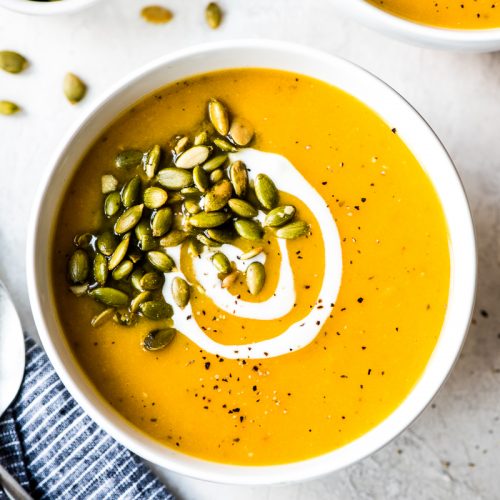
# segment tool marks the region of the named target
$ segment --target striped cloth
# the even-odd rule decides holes
[[[25,377],[18,397],[0,420],[0,461],[34,498],[47,499],[161,499],[174,500],[172,496],[138,457],[116,442],[93,422],[83,411],[69,394],[56,374],[44,351],[31,340],[26,339],[27,361]],[[0,488],[0,500],[7,498]]]

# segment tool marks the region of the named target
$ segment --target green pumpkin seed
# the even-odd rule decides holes
[[[204,197],[204,210],[207,212],[214,212],[219,210],[223,208],[228,202],[232,195],[232,188],[231,184],[227,179],[223,179],[223,180],[211,187]]]
[[[261,291],[265,283],[266,275],[265,268],[263,264],[259,262],[253,262],[247,267],[245,275],[246,277],[246,283],[249,290],[252,295],[258,295]]]
[[[189,138],[186,136],[179,138],[174,147],[174,152],[178,155],[180,155],[186,148],[189,142]]]
[[[64,78],[63,83],[63,91],[66,97],[71,104],[75,104],[81,101],[84,97],[86,93],[87,89],[86,85],[79,77],[72,73],[67,73]]]
[[[140,292],[144,291],[144,290],[140,283],[142,278],[145,274],[144,270],[140,269],[135,269],[132,273],[130,279],[130,281],[134,289]]]
[[[13,51],[0,51],[0,68],[5,71],[11,73],[16,74],[21,72],[27,67],[28,63],[25,57],[18,53]]]
[[[122,190],[121,195],[121,199],[122,203],[125,208],[129,208],[136,204],[138,200],[141,187],[141,181],[140,176],[136,175],[127,182]]]
[[[189,217],[188,221],[191,226],[203,229],[207,229],[216,227],[221,225],[225,222],[230,218],[230,214],[223,212],[202,212]]]
[[[101,287],[93,290],[89,292],[89,295],[95,300],[109,307],[125,307],[128,303],[128,295],[124,292],[120,290],[114,288],[108,287]]]
[[[296,210],[293,205],[284,205],[271,210],[266,216],[264,225],[271,227],[278,227],[283,225],[290,221],[294,217]]]
[[[155,175],[159,165],[160,161],[161,153],[161,149],[159,145],[154,145],[146,154],[143,159],[141,154],[141,160],[143,160],[143,167],[145,172],[148,179],[152,179]]]
[[[115,313],[115,309],[113,308],[108,308],[93,317],[91,321],[91,326],[95,328],[98,328],[104,324],[108,321],[112,319]]]
[[[117,234],[123,234],[129,231],[135,227],[140,220],[142,216],[144,205],[140,204],[141,205],[136,205],[129,208],[124,212],[120,216],[117,220],[115,224],[114,229]]]
[[[164,283],[164,278],[163,274],[153,271],[145,273],[140,279],[139,284],[141,290],[150,291],[156,290],[162,287]]]
[[[93,235],[90,233],[84,233],[82,234],[76,235],[73,241],[74,241],[75,246],[82,248],[88,248],[90,245],[93,239]]]
[[[121,197],[119,192],[115,191],[110,193],[105,197],[104,204],[104,213],[107,217],[111,217],[117,214],[121,207]]]
[[[13,115],[20,111],[21,108],[15,103],[10,101],[0,101],[0,115],[6,115],[4,116]]]
[[[174,328],[167,328],[150,331],[146,336],[143,341],[143,346],[145,350],[150,351],[156,351],[164,348],[170,344],[173,340],[177,332]]]
[[[208,236],[212,239],[221,243],[231,243],[235,239],[236,235],[231,227],[227,227],[221,226],[223,227],[218,227],[206,230]]]
[[[202,145],[194,146],[187,150],[178,157],[175,161],[176,167],[184,169],[191,169],[198,165],[204,163],[207,159],[210,153],[209,147]]]
[[[163,237],[159,242],[162,247],[173,247],[177,246],[183,242],[187,238],[188,234],[182,230],[173,229],[170,233]]]
[[[196,235],[196,239],[203,245],[210,247],[219,247],[220,243],[216,241],[211,239],[204,234],[202,233],[201,233]]]
[[[121,326],[122,326],[130,327],[136,324],[137,320],[137,318],[135,314],[127,312],[116,312],[113,317],[113,321]]]
[[[93,264],[93,272],[95,280],[100,286],[105,286],[108,276],[108,263],[106,257],[100,253],[96,253]]]
[[[103,255],[108,256],[112,255],[116,248],[118,243],[116,237],[110,232],[108,231],[101,234],[97,239],[97,248]]]
[[[162,300],[152,300],[150,301],[142,302],[139,307],[142,314],[147,318],[152,320],[156,320],[167,319],[171,318],[173,314],[173,310],[171,305],[166,303]]]
[[[108,270],[112,271],[117,267],[127,254],[130,238],[127,234],[118,245],[112,254],[109,260],[108,265]]]
[[[225,178],[225,174],[223,170],[224,169],[219,168],[210,173],[210,181],[213,185],[218,183]]]
[[[147,258],[150,263],[158,270],[164,273],[168,273],[174,268],[175,264],[172,258],[166,254],[160,251],[151,251],[147,253]]]
[[[257,248],[252,248],[252,249],[244,253],[240,256],[240,260],[248,260],[255,257],[260,254],[263,250],[263,247],[255,247]]]
[[[244,219],[239,219],[235,221],[234,226],[238,234],[242,237],[249,240],[260,240],[263,235],[263,231],[261,225],[257,221]]]
[[[134,265],[135,264],[140,261],[142,257],[142,253],[139,251],[131,251],[128,256]]]
[[[88,290],[89,286],[88,282],[83,284],[70,286],[69,289],[75,296],[80,297],[86,294]]]
[[[200,192],[204,193],[208,189],[209,185],[209,179],[204,169],[198,164],[193,171],[193,179],[195,186]]]
[[[238,278],[240,274],[238,270],[235,270],[223,278],[223,279],[221,283],[221,287],[226,289],[231,287],[236,281]]]
[[[236,147],[235,147],[229,142],[224,139],[220,138],[215,138],[214,137],[213,142],[221,151],[226,152],[233,152],[233,153],[238,151]]]
[[[152,234],[155,237],[160,237],[166,234],[170,229],[172,225],[173,221],[173,212],[170,207],[166,207],[157,211],[154,215],[151,222]]]
[[[236,198],[233,198],[228,201],[229,208],[237,215],[246,218],[255,218],[258,214],[258,210],[256,209],[249,203],[247,201]]]
[[[139,246],[142,251],[148,251],[153,250],[157,248],[157,242],[155,238],[153,236],[149,235],[142,235],[139,240]]]
[[[248,173],[247,169],[245,165],[242,161],[236,161],[231,165],[230,170],[230,177],[233,187],[235,193],[237,197],[244,197],[246,193],[248,185]]]
[[[89,259],[88,255],[85,251],[81,249],[77,249],[72,255],[69,260],[68,265],[68,272],[70,281],[75,284],[82,283],[86,280],[89,272]]]
[[[295,239],[306,235],[309,233],[310,229],[309,225],[303,221],[296,221],[288,224],[277,229],[275,233],[278,238],[291,239]]]
[[[190,297],[190,288],[187,282],[183,278],[177,277],[172,281],[172,285],[171,289],[173,298],[178,307],[183,308],[188,304]]]
[[[254,129],[251,123],[245,119],[237,117],[233,119],[229,132],[229,135],[235,144],[243,147],[248,145],[251,141],[254,135]]]
[[[168,197],[167,204],[169,205],[173,205],[179,203],[183,201],[185,197],[179,192],[171,192]]]
[[[229,128],[229,115],[227,109],[223,103],[213,97],[208,104],[208,112],[209,118],[212,124],[218,133],[224,136],[228,134]]]
[[[143,236],[151,236],[152,238],[152,230],[150,225],[147,220],[143,219],[135,226],[134,230],[137,240],[139,240],[140,241]]]
[[[211,259],[214,266],[220,273],[229,274],[232,270],[231,264],[229,260],[226,255],[221,252],[218,252],[213,255]]]
[[[193,215],[198,213],[202,210],[201,209],[199,205],[196,201],[188,199],[189,200],[185,200],[184,205],[185,210],[190,214]]]
[[[131,169],[136,167],[141,164],[144,155],[141,151],[135,150],[126,150],[121,152],[116,156],[115,160],[115,164],[117,168],[122,169]]]
[[[211,172],[223,166],[223,165],[226,161],[228,157],[226,154],[221,154],[223,155],[218,155],[212,158],[202,165],[203,170],[206,172]]]
[[[146,207],[150,209],[157,209],[163,206],[167,201],[168,197],[168,193],[164,189],[157,187],[148,187],[144,192],[143,196],[143,200]]]
[[[198,240],[192,239],[189,242],[187,250],[192,259],[200,256],[202,250],[202,246],[201,244]]]
[[[207,6],[205,10],[205,15],[208,26],[212,29],[217,29],[221,23],[222,17],[222,12],[218,4],[214,2],[210,2]]]
[[[180,193],[186,197],[197,198],[201,197],[202,193],[195,187],[188,187],[181,189]]]
[[[260,204],[265,208],[269,210],[273,209],[277,205],[279,198],[278,191],[274,183],[267,175],[263,174],[258,174],[255,179],[254,184],[255,193]]]
[[[207,143],[208,141],[208,135],[207,131],[203,131],[198,134],[195,137],[193,141],[193,144],[196,145],[203,145]]]
[[[173,167],[169,167],[159,171],[157,177],[160,184],[165,187],[169,190],[179,190],[186,187],[192,185],[193,181],[193,176],[191,172],[183,169]]]
[[[113,270],[112,275],[113,279],[117,281],[127,278],[132,271],[133,269],[133,264],[130,260],[126,259],[128,260],[124,260]]]
[[[108,174],[101,176],[101,189],[103,194],[107,194],[117,190],[118,186],[118,180],[112,175]]]
[[[147,291],[142,291],[144,292],[141,292],[135,297],[131,300],[129,309],[131,313],[137,313],[139,310],[140,305],[144,302],[152,300],[152,296],[151,292]]]

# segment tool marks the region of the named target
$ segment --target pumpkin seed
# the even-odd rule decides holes
[[[180,193],[185,197],[198,198],[203,194],[195,187],[186,187],[180,190]]]
[[[141,292],[135,297],[131,300],[129,309],[131,313],[137,313],[139,310],[140,305],[144,302],[151,300],[152,296],[151,292],[147,291],[142,291],[144,292]]]
[[[173,298],[178,307],[183,308],[188,304],[190,297],[190,288],[187,282],[183,279],[179,277],[175,277],[172,283],[171,289]]]
[[[160,241],[160,245],[163,247],[173,247],[177,246],[183,242],[187,238],[188,234],[181,230],[173,229],[170,233],[163,237]]]
[[[143,287],[141,286],[140,282],[142,278],[145,274],[144,270],[140,269],[135,269],[132,273],[130,279],[132,285],[134,289],[140,292],[144,291]]]
[[[221,151],[226,152],[233,152],[233,153],[238,151],[236,147],[235,147],[229,142],[224,139],[220,138],[215,138],[214,137],[213,142]]]
[[[141,205],[136,205],[129,208],[124,212],[120,216],[117,220],[115,224],[114,229],[117,234],[122,234],[127,232],[134,228],[140,220],[142,216],[144,205],[140,204]]]
[[[132,313],[126,312],[116,312],[113,317],[113,321],[121,326],[124,326],[129,327],[134,325],[137,321],[136,315]]]
[[[100,286],[105,286],[108,276],[108,263],[106,257],[100,253],[96,253],[93,264],[93,272],[95,280]]]
[[[93,290],[89,292],[90,296],[97,301],[100,302],[109,307],[125,307],[128,303],[128,295],[124,292],[120,290],[114,288],[108,287],[101,287]]]
[[[222,12],[218,4],[214,2],[210,2],[207,6],[205,10],[205,15],[208,26],[212,29],[217,29],[221,23],[222,17]]]
[[[121,205],[121,197],[119,192],[115,191],[115,192],[110,193],[105,197],[104,204],[104,213],[107,217],[111,217],[117,214],[120,209]]]
[[[75,104],[81,101],[84,97],[86,93],[87,89],[86,85],[79,77],[72,73],[67,73],[64,78],[63,83],[63,91],[66,97],[71,104]]]
[[[97,248],[103,255],[107,256],[111,256],[115,250],[117,246],[117,240],[115,236],[111,232],[107,231],[100,235],[97,239]]]
[[[21,72],[27,67],[28,63],[25,57],[18,53],[13,51],[0,51],[0,68],[5,71],[11,73],[16,74]]]
[[[145,234],[140,237],[139,242],[140,249],[143,251],[149,251],[155,249],[157,246],[157,242],[155,238],[151,235],[150,235]]]
[[[135,264],[140,261],[142,257],[142,253],[139,251],[131,251],[128,256],[134,265]]]
[[[244,253],[240,256],[240,260],[248,260],[255,257],[260,254],[263,250],[263,247],[256,247]]]
[[[169,345],[173,340],[177,332],[174,328],[167,328],[150,331],[146,336],[143,341],[143,348],[149,351],[154,351],[162,349]]]
[[[157,209],[163,206],[167,201],[168,197],[168,193],[164,189],[157,187],[148,187],[144,192],[143,196],[143,200],[146,207],[150,209]]]
[[[151,236],[152,238],[152,230],[150,224],[144,219],[143,219],[135,226],[134,230],[137,240],[139,240],[140,241],[143,236]]]
[[[162,287],[164,282],[164,276],[156,271],[152,271],[147,273],[146,273],[140,278],[139,283],[141,290],[150,291],[156,290]]]
[[[115,313],[115,309],[113,308],[108,308],[93,317],[91,321],[91,326],[95,328],[98,328],[104,324],[108,321],[111,320]]]
[[[12,115],[20,111],[21,108],[15,103],[10,101],[0,101],[0,115]]]
[[[211,239],[204,234],[202,233],[201,233],[196,235],[196,239],[201,243],[206,246],[211,247],[219,247],[220,243]]]
[[[115,161],[115,166],[120,169],[129,169],[134,168],[141,164],[143,157],[143,152],[136,150],[126,150],[117,154]]]
[[[158,182],[169,190],[179,190],[188,186],[190,186],[193,182],[193,176],[191,172],[183,169],[173,167],[169,167],[159,171],[157,176],[158,178]]]
[[[133,264],[130,260],[126,259],[121,262],[112,272],[112,276],[114,280],[119,281],[126,278],[132,272],[133,268]]]
[[[126,235],[118,245],[112,254],[109,260],[108,265],[108,270],[112,271],[117,267],[124,258],[127,253],[130,239],[129,235]]]
[[[196,135],[193,141],[193,144],[196,145],[203,145],[207,143],[208,141],[208,135],[207,131],[202,131]]]
[[[224,170],[223,171],[222,167],[211,172],[209,177],[211,184],[215,184],[219,182],[224,179],[225,175]]]
[[[169,205],[173,205],[179,203],[183,201],[185,197],[179,192],[172,192],[174,193],[169,193],[167,203]]]
[[[247,268],[245,273],[246,279],[246,283],[249,290],[252,295],[258,295],[261,291],[265,283],[266,275],[265,268],[263,264],[259,262],[252,262]]]
[[[223,278],[222,282],[221,283],[221,287],[226,289],[229,288],[235,283],[239,276],[239,271],[235,270]]]
[[[202,167],[205,172],[211,172],[217,169],[223,165],[226,161],[228,157],[227,155],[223,154],[215,156],[203,164]]]
[[[145,21],[156,24],[164,24],[169,22],[173,17],[173,13],[168,9],[164,7],[156,5],[153,5],[144,7],[141,11],[141,15]]]
[[[201,246],[200,242],[197,240],[191,239],[189,242],[187,250],[189,255],[193,258],[198,257],[199,257],[200,254],[202,249]]]
[[[102,192],[103,194],[107,194],[117,190],[118,186],[118,180],[112,175],[108,174],[101,176],[101,186]]]
[[[271,227],[278,227],[283,225],[290,221],[294,217],[296,210],[293,205],[284,205],[271,210],[266,216],[264,225]]]
[[[234,226],[238,234],[242,237],[249,240],[260,240],[263,235],[263,231],[261,225],[257,221],[253,220],[241,219],[235,220]]]
[[[173,314],[173,310],[171,305],[166,303],[162,300],[152,300],[150,301],[142,302],[139,307],[142,314],[147,318],[153,320],[158,320],[171,318]]]
[[[74,241],[75,246],[82,248],[88,248],[91,243],[93,239],[93,235],[90,233],[84,233],[75,236]]]
[[[223,103],[213,97],[208,104],[208,110],[209,118],[212,124],[218,133],[224,136],[228,134],[229,128],[229,115],[227,109]]]
[[[242,161],[236,161],[231,165],[230,170],[230,177],[233,187],[235,193],[237,197],[244,197],[246,193],[248,185],[248,173],[247,169],[245,165]]]
[[[258,214],[258,210],[256,209],[249,203],[247,201],[236,198],[233,198],[228,201],[229,208],[237,215],[246,218],[255,218]]]
[[[232,195],[232,187],[230,182],[226,178],[210,188],[204,198],[204,210],[207,212],[214,212],[219,210],[223,208],[228,202]]]
[[[176,167],[184,169],[191,169],[198,165],[204,163],[207,159],[210,153],[209,147],[202,145],[194,146],[187,150],[178,157],[175,161]]]
[[[310,229],[309,225],[303,221],[295,221],[288,224],[277,229],[275,233],[278,238],[291,239],[295,239],[306,235],[309,233]]]
[[[193,179],[195,186],[200,192],[204,193],[208,189],[209,185],[209,179],[204,169],[198,164],[193,171]]]
[[[71,282],[75,284],[82,283],[86,280],[88,275],[89,269],[89,259],[88,255],[85,251],[81,249],[77,249],[72,255],[69,260],[68,265],[68,271]]]
[[[170,207],[166,207],[157,211],[154,215],[151,222],[152,234],[155,237],[160,237],[166,234],[170,229],[172,225],[173,221],[173,212]]]
[[[194,227],[205,229],[213,228],[221,225],[225,222],[230,218],[230,214],[223,212],[202,212],[191,216],[188,220],[189,224]]]
[[[222,226],[222,227],[211,228],[206,231],[208,236],[212,239],[221,243],[230,243],[234,240],[236,236],[232,228],[233,227],[226,227]]]
[[[184,205],[185,210],[190,214],[194,214],[198,213],[202,210],[201,209],[199,205],[196,201],[188,199],[189,200],[185,200]]]
[[[260,204],[265,208],[269,210],[273,209],[276,205],[278,203],[279,197],[278,191],[274,183],[267,175],[263,174],[258,174],[255,179],[254,183],[255,193]]]
[[[150,263],[158,270],[164,273],[168,273],[174,268],[175,264],[172,258],[163,252],[159,251],[151,251],[147,253],[147,258]]]
[[[139,192],[141,187],[141,181],[140,176],[136,175],[127,182],[122,190],[121,195],[121,199],[122,203],[125,208],[129,208],[136,204],[138,200],[139,196]]]
[[[189,142],[189,138],[186,136],[179,138],[174,147],[174,152],[178,155],[180,155],[186,148]]]
[[[89,286],[88,282],[83,284],[70,286],[69,289],[75,296],[80,297],[86,294],[88,290]]]
[[[155,175],[159,165],[161,154],[161,149],[159,145],[154,145],[146,154],[143,159],[142,152],[139,161],[143,160],[144,164],[143,165],[144,170],[148,179],[152,179]]]
[[[213,255],[211,259],[214,266],[220,273],[228,274],[232,271],[231,264],[229,260],[226,255],[221,252],[218,252]]]
[[[236,117],[232,121],[231,126],[229,131],[229,135],[235,144],[239,146],[247,146],[251,141],[254,135],[254,129],[251,123],[245,119]]]

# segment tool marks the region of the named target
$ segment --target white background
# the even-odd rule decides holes
[[[18,50],[31,60],[31,67],[20,75],[0,74],[0,98],[18,102],[26,110],[15,117],[0,117],[0,275],[14,296],[25,329],[35,333],[26,290],[24,258],[27,222],[33,196],[51,153],[67,129],[101,92],[131,71],[167,52],[201,42],[246,37],[282,39],[303,43],[352,60],[382,78],[407,98],[433,127],[450,152],[463,179],[474,214],[479,245],[479,285],[476,314],[462,356],[450,378],[432,406],[402,436],[375,455],[343,471],[312,482],[286,486],[245,488],[205,483],[160,470],[160,474],[180,499],[310,499],[489,499],[500,499],[500,292],[497,285],[500,275],[500,54],[466,55],[426,50],[398,43],[338,17],[328,0],[219,0],[227,13],[221,29],[211,32],[203,22],[203,0],[159,0],[176,12],[172,23],[158,26],[147,24],[138,16],[141,7],[153,1],[135,0],[104,0],[92,9],[68,16],[50,18],[28,17],[0,10],[0,49]],[[88,99],[76,106],[68,105],[61,93],[61,81],[66,71],[74,71],[89,83]],[[479,312],[486,309],[488,318]]]

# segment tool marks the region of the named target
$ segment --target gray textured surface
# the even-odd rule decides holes
[[[301,42],[346,57],[380,76],[405,96],[433,126],[457,164],[470,199],[476,223],[479,246],[479,291],[475,319],[459,363],[433,405],[402,436],[372,457],[344,471],[309,483],[266,488],[244,488],[204,483],[165,472],[160,472],[181,498],[190,499],[347,499],[500,499],[500,315],[498,311],[500,267],[500,150],[498,126],[500,115],[500,54],[462,55],[420,49],[395,42],[337,17],[328,1],[280,0],[221,0],[228,13],[224,24],[218,32],[210,32],[203,23],[203,0],[164,0],[177,14],[173,22],[165,26],[149,26],[138,18],[139,7],[151,2],[136,0],[103,0],[102,5],[76,16],[47,19],[31,18],[0,11],[0,48],[13,48],[26,54],[34,64],[19,77],[0,73],[0,98],[18,101],[27,111],[14,119],[0,118],[0,274],[13,294],[25,328],[34,332],[25,283],[24,258],[26,227],[32,196],[51,152],[67,128],[94,99],[127,72],[171,50],[204,41],[242,37],[267,37]],[[88,99],[78,107],[70,107],[61,96],[61,79],[68,69],[79,74],[91,85]]]

